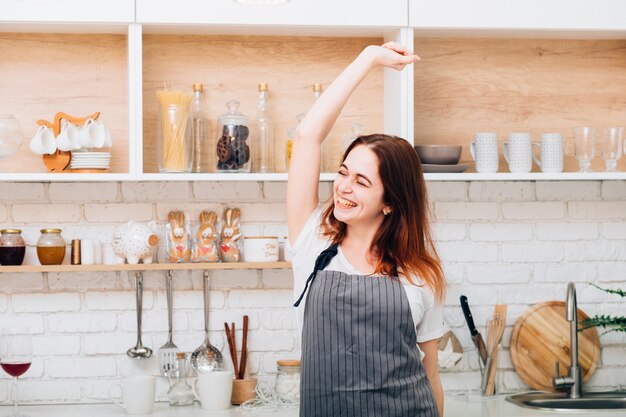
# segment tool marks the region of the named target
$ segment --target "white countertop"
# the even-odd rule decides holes
[[[577,412],[558,412],[534,410],[519,407],[505,401],[504,395],[490,398],[477,399],[468,401],[463,397],[448,397],[445,401],[445,417],[544,417],[549,415],[586,417],[597,416],[622,416],[626,415],[625,411]],[[21,414],[32,417],[123,417],[127,416],[121,408],[114,404],[63,404],[59,405],[30,405],[20,406],[19,410]],[[171,407],[165,403],[156,403],[151,417],[294,417],[298,416],[298,408],[278,410],[260,410],[248,411],[236,407],[223,411],[213,411],[203,410],[197,403],[192,406],[180,407]],[[0,415],[8,414],[13,410],[8,406],[1,406]]]

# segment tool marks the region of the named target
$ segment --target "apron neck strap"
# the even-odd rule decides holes
[[[332,259],[337,254],[338,250],[338,244],[333,244],[328,248],[320,253],[315,262],[314,270],[307,279],[304,290],[303,291],[296,302],[294,303],[294,307],[298,307],[306,292],[310,284],[315,278],[317,272],[322,270],[328,266]]]

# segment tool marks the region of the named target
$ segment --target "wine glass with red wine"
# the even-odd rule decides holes
[[[12,389],[12,396],[14,407],[12,417],[25,417],[18,413],[18,378],[26,372],[31,366],[33,355],[33,350],[31,336],[28,328],[2,328],[0,331],[0,366],[5,372],[14,377]]]

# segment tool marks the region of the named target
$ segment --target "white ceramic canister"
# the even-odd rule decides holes
[[[244,238],[243,257],[246,262],[277,262],[279,259],[279,244],[278,237],[274,236],[248,236]]]

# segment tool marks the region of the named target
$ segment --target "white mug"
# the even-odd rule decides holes
[[[81,143],[82,147],[89,148],[101,148],[104,146],[111,146],[111,139],[107,127],[99,120],[88,118],[83,127],[80,143]]]
[[[94,259],[94,263],[98,265],[103,263],[103,257],[102,244],[100,240],[96,239],[93,240]]]
[[[69,151],[81,148],[80,141],[81,129],[68,121],[64,121],[60,134],[57,137],[57,146],[59,150],[64,151]]]
[[[116,384],[109,386],[108,392],[110,397],[113,402],[123,408],[127,414],[136,415],[143,415],[152,413],[155,395],[155,382],[156,380],[154,376],[142,375],[144,376],[135,376],[125,377],[121,380],[121,384]],[[113,397],[112,390],[118,387],[121,391],[121,403],[119,397]]]
[[[52,129],[44,125],[41,125],[36,132],[29,144],[29,149],[34,153],[38,155],[50,154],[51,155],[55,153],[57,149],[54,133],[53,133]]]
[[[492,132],[480,132],[475,134],[475,140],[470,145],[470,152],[476,163],[476,170],[480,173],[494,173],[498,171],[499,160],[498,155],[497,134]]]
[[[561,133],[542,133],[540,136],[540,144],[532,144],[540,148],[540,159],[537,159],[535,155],[532,157],[544,173],[558,173],[563,171],[563,139]]]
[[[532,142],[530,133],[510,133],[507,142],[504,143],[502,147],[504,157],[509,166],[509,171],[513,173],[527,173],[531,171],[532,167]]]
[[[90,239],[83,239],[80,246],[81,248],[81,265],[91,265],[95,264],[94,241]]]
[[[277,262],[279,258],[279,248],[278,237],[272,236],[266,236],[252,237],[244,236],[243,255],[245,262]]]
[[[230,408],[234,376],[232,372],[228,371],[213,371],[201,374],[193,381],[192,386],[195,397],[199,400],[202,408],[208,410],[224,410]]]

